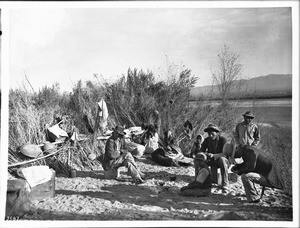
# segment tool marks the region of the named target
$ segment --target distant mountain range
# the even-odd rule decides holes
[[[251,98],[255,97],[257,98],[288,97],[292,96],[292,74],[269,74],[269,75],[252,78],[248,80],[237,81],[234,83],[242,82],[243,86],[241,87],[243,92],[242,93],[234,92],[233,91],[232,96],[233,100],[237,95],[241,98]],[[209,98],[216,99],[220,98],[220,96],[216,85],[206,85],[208,86],[195,87],[191,89],[191,100],[197,100],[201,98]]]

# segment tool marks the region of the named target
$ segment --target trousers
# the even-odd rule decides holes
[[[210,166],[211,166],[213,175],[215,173],[213,172],[215,168],[220,168],[221,172],[222,182],[222,186],[227,186],[229,184],[228,175],[228,170],[229,164],[228,160],[224,157],[221,157],[216,160],[212,159],[207,162],[207,165]],[[217,180],[213,180],[214,182]]]
[[[139,170],[135,161],[131,153],[127,152],[126,152],[122,154],[121,154],[110,167],[105,171],[109,174],[112,174],[112,177],[116,178],[118,174],[118,169],[123,166],[127,168],[128,169],[128,173],[132,178],[135,181],[141,179],[141,175],[143,175]]]
[[[247,200],[249,202],[257,200],[260,198],[260,194],[259,193],[255,187],[255,183],[259,184],[262,186],[269,187],[273,188],[272,187],[269,182],[264,176],[257,173],[254,173],[250,172],[252,173],[243,174],[241,175],[241,179],[243,184]]]
[[[163,149],[161,148],[159,148],[155,150],[151,155],[153,161],[160,165],[165,166],[172,166],[173,162],[173,159],[169,157],[165,156],[165,153]]]

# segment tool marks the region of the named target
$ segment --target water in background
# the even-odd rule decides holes
[[[270,125],[289,126],[291,127],[292,121],[292,98],[277,98],[273,99],[239,100],[241,101],[233,100],[229,102],[237,108],[239,113],[240,113],[241,117],[237,122],[244,120],[242,114],[246,111],[251,111],[255,116],[255,122],[266,126]],[[208,104],[214,106],[220,104],[220,101],[204,101],[204,104]],[[196,102],[191,102],[192,105],[196,105]]]

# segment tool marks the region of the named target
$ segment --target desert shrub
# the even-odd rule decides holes
[[[65,112],[66,102],[68,102],[68,98],[65,93],[62,95],[59,90],[59,86],[56,82],[51,88],[46,86],[37,92],[29,92],[26,88],[13,90],[9,90],[9,146],[14,149],[23,144],[27,143],[40,144],[46,140],[46,129],[54,124],[55,124],[54,116],[61,115]]]
[[[180,71],[173,71],[168,76],[166,81],[156,81],[154,76],[151,71],[146,73],[141,70],[133,69],[135,70],[128,69],[127,76],[123,75],[117,82],[112,84],[107,87],[106,99],[110,113],[117,124],[127,126],[125,127],[139,126],[143,123],[150,123],[151,113],[156,109],[160,112],[161,118],[161,131],[162,133],[168,129],[172,131],[180,143],[180,146],[184,153],[188,153],[191,147],[193,141],[197,133],[201,133],[208,123],[217,123],[225,131],[232,129],[235,122],[234,118],[236,114],[236,110],[232,108],[229,104],[215,107],[208,105],[203,99],[190,105],[190,89],[196,84],[196,77],[191,75],[191,70],[187,69]],[[190,121],[194,127],[192,138],[188,139],[183,137],[182,133],[184,129],[183,125],[186,120]]]
[[[35,105],[39,109],[51,108],[51,109],[55,108],[56,109],[59,105],[60,100],[61,98],[59,90],[59,85],[60,84],[56,83],[52,85],[52,87],[45,86],[40,89],[38,93],[34,93],[32,97],[33,101]]]
[[[291,194],[292,192],[292,131],[290,127],[282,127],[277,126],[273,127],[261,127],[261,142],[262,148],[275,162],[280,172],[285,183],[286,191]]]
[[[139,126],[143,123],[149,123],[151,117],[151,113],[156,109],[159,111],[162,119],[162,129],[164,130],[169,129],[176,133],[179,125],[183,123],[187,116],[189,111],[189,94],[190,88],[196,83],[196,78],[191,75],[191,71],[186,69],[171,77],[166,82],[162,81],[156,82],[155,78],[152,72],[145,73],[144,71],[135,69],[133,70],[129,69],[126,76],[124,75],[115,83],[107,86],[107,93],[106,98],[111,115],[114,117],[116,124],[125,125],[126,127]]]
[[[31,143],[38,144],[44,140],[44,129],[43,127],[50,119],[45,118],[45,113],[39,110],[35,107],[34,102],[32,98],[32,94],[26,91],[19,90],[13,91],[11,89],[9,96],[9,144],[13,149],[25,143]]]
[[[106,97],[108,108],[116,124],[120,125],[124,125],[128,127],[133,126],[139,125],[142,123],[147,122],[149,114],[155,108],[156,104],[155,97],[146,90],[154,85],[154,78],[152,72],[148,72],[146,73],[142,71],[128,69],[127,76],[124,75],[116,82],[107,86],[107,92]]]
[[[91,81],[87,81],[84,86],[81,79],[75,86],[70,94],[68,103],[66,105],[68,113],[73,121],[74,126],[76,126],[79,130],[79,132],[86,134],[93,133],[94,129],[95,120],[98,108],[97,104],[101,99],[105,97],[105,88]]]

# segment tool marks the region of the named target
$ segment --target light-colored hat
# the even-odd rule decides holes
[[[243,114],[244,117],[248,117],[252,119],[254,119],[254,115],[250,112],[252,111],[248,111]]]
[[[206,161],[207,160],[207,156],[203,153],[198,153],[195,155],[195,159],[198,160]]]
[[[226,143],[223,147],[222,151],[224,155],[224,156],[229,158],[230,162],[234,161],[234,159],[236,148],[235,140],[233,137],[230,143]]]
[[[219,132],[220,132],[220,130],[217,125],[213,124],[209,124],[204,130],[204,132],[212,131]]]

